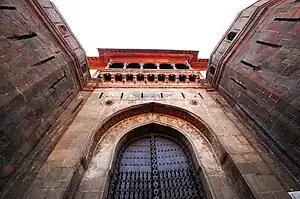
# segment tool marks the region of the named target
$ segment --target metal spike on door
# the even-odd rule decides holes
[[[111,199],[121,198],[136,199],[159,199],[170,198],[175,199],[186,198],[205,199],[204,193],[194,168],[187,150],[175,141],[169,138],[159,134],[151,133],[135,140],[125,146],[121,149],[117,159],[114,174],[109,189],[108,198]]]

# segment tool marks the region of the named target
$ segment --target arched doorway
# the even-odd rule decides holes
[[[196,172],[189,152],[182,142],[178,138],[175,131],[169,128],[152,124],[134,130],[131,134],[131,138],[121,147],[117,155],[112,179],[109,188],[108,197],[109,199],[134,198],[148,199],[170,198],[174,198],[204,199],[205,197],[200,181]]]
[[[215,142],[219,140],[214,138],[210,144],[209,140],[215,136],[208,129],[203,127],[202,120],[193,120],[181,110],[172,109],[172,107],[158,106],[151,106],[154,104],[147,104],[136,109],[132,109],[119,112],[99,126],[99,130],[94,136],[94,143],[89,152],[90,159],[88,167],[83,176],[77,191],[76,197],[81,198],[109,198],[109,194],[114,177],[117,170],[119,153],[127,146],[134,141],[152,133],[160,134],[167,138],[172,140],[180,145],[187,154],[187,156],[192,158],[193,167],[195,168],[197,176],[196,180],[200,179],[202,187],[198,189],[204,191],[206,199],[219,198],[238,198],[235,187],[232,186],[232,182],[219,163],[218,155],[222,155],[223,151],[220,150],[214,151],[212,146],[223,146]],[[169,114],[156,113],[164,111]],[[224,188],[224,194],[219,191]]]

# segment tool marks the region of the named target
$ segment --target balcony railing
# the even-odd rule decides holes
[[[94,78],[89,82],[95,87],[199,87],[206,87],[207,83],[204,75],[205,71],[197,70],[166,70],[162,69],[158,70],[136,69],[122,69],[118,70],[114,69],[99,69],[93,76]]]

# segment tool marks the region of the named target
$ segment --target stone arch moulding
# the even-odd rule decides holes
[[[179,126],[175,125],[173,129],[179,130],[179,132],[184,133],[183,126],[190,126],[196,129],[202,140],[206,140],[211,149],[210,152],[215,154],[217,161],[212,165],[221,165],[220,171],[225,171],[224,175],[220,176],[215,175],[214,177],[206,179],[207,183],[207,188],[211,194],[212,198],[261,198],[261,195],[275,190],[286,197],[286,192],[261,158],[235,126],[231,123],[229,119],[222,115],[218,107],[214,110],[218,113],[211,112],[211,115],[221,120],[221,124],[227,124],[228,126],[221,126],[218,124],[216,129],[215,121],[210,119],[206,122],[213,126],[208,126],[198,115],[197,111],[192,111],[166,104],[150,102],[131,106],[120,110],[113,113],[101,122],[97,129],[91,135],[89,143],[89,147],[85,148],[86,153],[82,156],[81,163],[83,167],[88,169],[81,181],[77,194],[81,198],[90,198],[79,194],[90,194],[89,196],[95,195],[97,199],[99,194],[103,196],[105,191],[103,183],[108,179],[110,168],[110,157],[114,155],[112,153],[103,158],[108,161],[99,164],[93,171],[89,171],[93,164],[93,160],[90,161],[98,143],[101,142],[101,147],[113,146],[117,146],[115,142],[109,142],[104,140],[105,136],[109,135],[110,140],[116,140],[115,134],[107,133],[113,130],[115,132],[119,131],[124,133],[121,128],[115,129],[123,121],[131,120],[133,121],[137,120],[137,123],[142,124],[143,122],[138,122],[142,115],[148,114],[157,115],[164,115],[185,122],[185,124]],[[103,180],[90,178],[94,173]],[[258,182],[264,189],[256,190]],[[276,185],[275,188],[267,185],[271,182]],[[222,191],[215,189],[226,186]],[[204,168],[202,174],[208,173]],[[264,168],[264,170],[259,169],[257,165]],[[202,166],[199,160],[197,164]],[[169,122],[163,123],[168,126]],[[237,191],[239,197],[235,196]],[[235,190],[231,189],[234,185]],[[76,187],[79,185],[76,182]],[[101,164],[103,167],[101,170]],[[248,168],[254,168],[251,170]]]
[[[208,141],[212,146],[220,162],[222,162],[226,155],[226,151],[217,136],[201,118],[196,115],[185,109],[169,105],[153,102],[149,103],[141,104],[131,106],[118,111],[114,113],[107,118],[99,125],[98,130],[93,136],[94,142],[90,152],[94,150],[95,146],[104,134],[112,127],[119,122],[125,119],[142,114],[149,113],[158,113],[175,117],[186,121],[198,129]]]
[[[143,113],[138,115],[127,118],[115,124],[106,132],[102,136],[94,150],[89,167],[84,175],[78,190],[77,195],[80,198],[83,194],[92,193],[101,195],[103,199],[108,192],[108,188],[112,177],[117,156],[121,147],[130,140],[134,138],[133,132],[137,129],[142,128],[148,125],[154,125],[169,129],[174,132],[171,136],[182,142],[186,147],[191,155],[197,174],[201,180],[201,182],[207,198],[218,198],[217,194],[220,187],[214,186],[211,184],[217,177],[226,183],[223,186],[232,191],[230,192],[235,192],[230,180],[222,168],[215,156],[214,151],[207,140],[198,129],[185,120],[172,116],[159,113]],[[92,184],[97,184],[98,186],[96,186]]]

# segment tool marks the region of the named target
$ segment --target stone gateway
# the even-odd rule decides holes
[[[53,3],[47,0],[1,0],[0,5],[1,34],[0,65],[0,198],[49,199],[236,199],[288,199],[300,192],[300,19],[300,4],[298,0],[260,0],[239,13],[212,53],[210,59],[199,58],[196,50],[113,49],[98,48],[99,56],[88,57],[63,17]]]
[[[136,136],[141,133],[142,129],[135,129],[134,135],[136,138],[130,142],[119,151],[115,166],[113,177],[109,189],[109,198],[205,198],[204,194],[201,189],[202,188],[191,159],[188,150],[184,148],[178,143],[165,135],[169,133],[160,130],[171,131],[167,128],[163,129],[156,125],[148,125],[146,131],[139,137]]]

